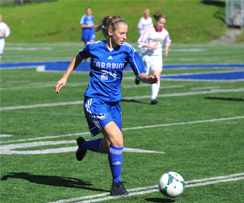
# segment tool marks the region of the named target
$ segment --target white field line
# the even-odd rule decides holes
[[[163,74],[159,75],[162,77],[175,76],[180,76],[193,75],[197,75],[201,74],[203,75],[210,74],[225,73],[230,73],[244,71],[242,70],[228,70],[224,71],[220,71],[210,72],[212,71],[208,72],[202,72],[188,73],[172,74]]]
[[[38,85],[38,83],[28,83],[30,84],[26,84],[31,86],[21,86],[15,87],[17,86],[12,87],[8,87],[0,88],[1,92],[3,90],[12,90],[21,89],[36,88],[51,87],[51,85],[54,89],[55,87],[55,83],[45,83],[43,84],[39,83],[41,85]],[[83,82],[85,83],[70,83],[65,85],[66,87],[69,86],[76,86],[74,87],[88,85],[88,82]],[[36,85],[33,85],[34,84]]]
[[[220,86],[208,86],[206,87],[201,87],[191,88],[191,90],[198,90],[209,89],[213,89],[220,88]]]
[[[42,107],[50,107],[55,106],[70,105],[79,104],[83,104],[83,101],[72,101],[74,102],[69,102],[53,103],[40,104],[32,105],[28,105],[18,106],[6,107],[2,107],[1,106],[0,111],[7,110],[23,109],[35,108]]]
[[[214,177],[202,179],[197,180],[185,181],[186,187],[185,185],[186,188],[191,187],[203,186],[207,185],[233,181],[244,180],[244,173],[236,173],[238,174],[233,174],[225,176]],[[60,200],[48,203],[61,203],[79,201],[83,203],[98,202],[108,200],[122,198],[127,196],[107,196],[110,194],[108,193],[103,193],[101,194],[93,195],[80,197],[68,199],[66,200]],[[128,189],[129,194],[128,196],[133,196],[145,194],[150,193],[159,192],[158,188],[158,184],[153,186],[141,187],[130,189]],[[196,184],[188,184],[194,182]],[[102,198],[96,198],[98,197],[104,197]],[[85,201],[80,201],[80,200],[84,200]],[[240,176],[242,177],[237,177]],[[237,178],[232,178],[235,177]]]
[[[137,87],[135,88],[142,87],[147,87],[152,85],[150,84],[143,85],[145,84],[141,85],[130,85],[122,86],[122,88],[132,88]],[[182,88],[186,86],[184,85],[177,85],[173,86],[161,86],[160,89],[165,89],[178,88]]]
[[[244,88],[240,88],[238,89],[220,89],[208,91],[190,92],[181,93],[165,94],[158,95],[158,97],[167,97],[184,96],[194,95],[209,94],[215,93],[234,92],[243,92],[244,90]],[[73,101],[75,102],[70,102],[52,103],[43,104],[29,105],[18,106],[2,107],[1,106],[0,111],[8,110],[23,109],[35,108],[42,107],[58,106],[63,105],[70,105],[79,104],[83,104],[83,101]],[[143,96],[127,97],[125,97],[121,98],[124,99],[128,99],[126,100],[136,99],[140,99],[151,98],[151,95],[147,95]]]
[[[214,122],[230,120],[240,119],[244,119],[244,116],[240,116],[238,117],[220,118],[218,119],[202,120],[186,122],[176,123],[162,124],[146,126],[142,126],[127,128],[123,128],[122,131],[129,130],[134,130],[148,128],[162,127],[171,126],[183,125],[190,124],[203,123],[210,122]],[[4,141],[0,141],[0,143],[20,142],[25,141],[39,140],[48,139],[63,137],[74,136],[78,136],[83,135],[90,134],[90,132],[85,132],[81,133],[68,134],[62,135],[50,136],[44,137],[32,138],[26,139],[14,140]]]
[[[80,112],[82,113],[64,113],[48,112],[43,112],[27,111],[17,111],[13,110],[15,111],[7,111],[9,112],[27,114],[39,114],[54,115],[67,115],[80,116],[85,113]],[[153,118],[156,119],[158,118]],[[150,119],[149,117],[148,119]],[[153,119],[152,117],[151,119]],[[160,119],[159,117],[158,119]],[[166,120],[165,118],[164,120]]]
[[[243,92],[244,90],[244,88],[241,88],[237,89],[220,89],[208,91],[191,92],[180,93],[164,94],[158,95],[158,97],[168,97],[183,96],[196,95],[216,93],[233,92]],[[151,94],[150,96],[148,95],[149,96],[145,96],[129,97],[125,97],[122,99],[140,99],[151,98]]]
[[[25,81],[12,81],[2,82],[2,84],[9,84],[22,83],[29,83],[30,81],[31,80],[27,80]]]
[[[221,80],[205,79],[184,79],[168,78],[164,78],[161,80],[168,81],[185,81],[190,82],[188,81],[193,82],[240,82],[244,81],[244,79],[240,79],[228,80]]]

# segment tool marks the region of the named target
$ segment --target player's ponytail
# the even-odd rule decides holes
[[[115,30],[117,25],[122,22],[126,24],[127,24],[125,20],[121,17],[116,15],[112,16],[105,16],[99,23],[96,27],[95,30],[95,32],[97,32],[101,31],[105,38],[107,38],[109,36],[108,33],[108,29],[111,29],[113,31]]]
[[[157,12],[157,14],[156,12],[153,16],[157,22],[160,18],[165,18],[163,19],[167,20],[167,18],[165,14]]]

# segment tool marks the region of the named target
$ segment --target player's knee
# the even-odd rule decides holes
[[[123,147],[124,146],[122,137],[121,139],[116,139],[114,143],[113,144],[114,146],[119,147]]]

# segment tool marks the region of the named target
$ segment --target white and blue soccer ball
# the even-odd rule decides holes
[[[178,196],[182,194],[184,190],[185,186],[185,183],[183,177],[179,174],[175,172],[167,172],[162,175],[159,180],[158,185],[159,190],[164,196],[173,198]]]

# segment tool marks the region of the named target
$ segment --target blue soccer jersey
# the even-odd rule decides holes
[[[85,41],[89,41],[90,39],[95,40],[95,38],[94,27],[89,27],[91,28],[83,28],[82,33],[82,39]],[[94,16],[87,17],[89,16],[86,15],[84,15],[81,17],[80,24],[89,25],[95,24],[94,23]]]
[[[121,82],[123,75],[123,71],[127,64],[129,63],[135,75],[142,74],[140,73],[146,72],[144,65],[138,52],[128,43],[124,43],[120,46],[116,47],[114,50],[110,51],[105,44],[105,41],[99,41],[92,43],[88,43],[84,49],[79,52],[79,54],[83,59],[91,57],[89,80],[89,84],[84,96],[98,98],[104,101],[111,102],[116,102],[122,99],[120,90]]]

